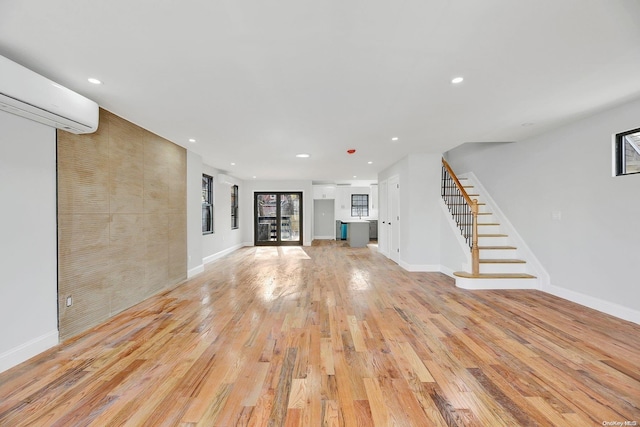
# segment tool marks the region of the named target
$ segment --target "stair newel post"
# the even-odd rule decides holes
[[[472,275],[479,275],[479,258],[478,235],[478,200],[473,198],[471,207],[472,215],[472,246],[471,250],[472,260]]]

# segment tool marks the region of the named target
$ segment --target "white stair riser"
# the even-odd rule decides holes
[[[478,212],[489,212],[488,206],[486,205],[478,205]]]
[[[481,259],[518,259],[517,250],[508,250],[496,249],[490,250],[484,249],[480,249],[479,253]]]
[[[464,278],[456,277],[456,286],[465,289],[539,289],[538,279],[481,279]]]
[[[500,226],[498,225],[480,225],[479,223],[478,228],[478,233],[481,234],[500,234]]]
[[[480,263],[480,273],[526,273],[526,263]]]
[[[478,240],[479,246],[506,246],[510,245],[508,237],[484,237],[480,236]]]

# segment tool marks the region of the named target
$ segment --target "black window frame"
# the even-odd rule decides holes
[[[239,203],[238,199],[239,193],[239,189],[238,185],[232,185],[231,188],[231,229],[234,230],[239,228],[239,218],[238,214],[239,210]]]
[[[202,235],[214,234],[214,222],[213,195],[214,197],[213,188],[213,177],[202,173]]]
[[[369,217],[369,194],[351,194],[351,217]]]
[[[615,175],[617,176],[632,175],[640,173],[640,171],[634,172],[626,172],[627,164],[625,145],[625,137],[636,133],[640,134],[640,128],[635,129],[616,134],[615,137]]]

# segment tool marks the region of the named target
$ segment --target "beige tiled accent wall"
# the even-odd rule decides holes
[[[59,283],[58,287],[59,325],[61,339],[69,338],[102,322],[117,313],[185,279],[187,269],[186,213],[186,150],[101,108],[99,130],[94,134],[76,135],[61,131],[57,133],[58,179],[58,243]],[[73,306],[66,307],[67,296],[72,296]]]

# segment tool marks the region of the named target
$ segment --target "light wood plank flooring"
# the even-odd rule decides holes
[[[352,249],[334,241],[305,248],[244,248],[208,266],[203,274],[126,311],[106,323],[0,375],[0,426],[9,426],[393,426],[601,426],[606,421],[640,421],[640,327],[537,291],[466,291],[455,288],[453,280],[439,273],[409,273],[369,248]]]

